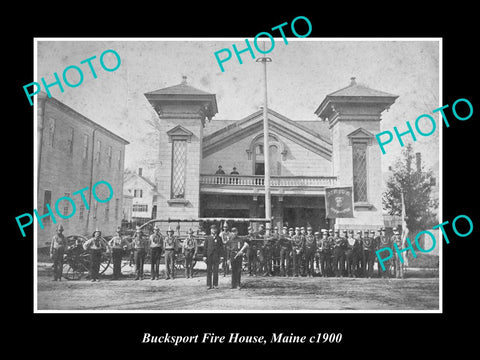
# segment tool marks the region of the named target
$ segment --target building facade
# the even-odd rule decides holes
[[[313,226],[316,230],[323,227],[332,228],[372,229],[383,225],[381,196],[382,188],[381,155],[374,136],[380,129],[381,114],[393,104],[397,96],[371,89],[358,83],[352,77],[350,85],[326,96],[314,113],[320,118],[315,121],[293,120],[268,108],[270,169],[271,179],[270,186],[273,223],[277,226]],[[209,121],[217,112],[216,96],[188,85],[185,78],[180,84],[144,94],[160,119],[160,144],[158,164],[156,171],[157,186],[159,190],[157,218],[189,219],[219,217],[242,218],[260,218],[265,216],[264,157],[263,110],[258,111],[240,120],[219,120]],[[347,186],[353,188],[354,202],[354,218],[327,219],[325,207],[325,188]],[[238,222],[239,231],[245,233],[248,224]],[[216,173],[220,164],[226,174]],[[235,166],[237,174],[230,174]]]
[[[157,204],[156,204],[158,193],[155,184],[144,176],[143,177],[142,168],[139,168],[137,173],[132,173],[126,174],[124,181],[124,188],[128,194],[132,197],[131,210],[131,221],[136,224],[142,224],[149,220],[156,218],[157,212]]]
[[[64,235],[90,235],[97,227],[105,234],[112,234],[116,227],[121,224],[122,214],[123,181],[125,150],[128,141],[115,134],[72,109],[54,98],[50,98],[42,93],[37,96],[38,103],[37,112],[38,125],[37,132],[38,155],[37,172],[37,210],[40,216],[48,213],[47,203],[53,211],[57,223],[64,224]],[[37,243],[39,247],[46,246],[55,231],[56,225],[51,216],[41,218],[43,229],[37,223]],[[92,193],[93,186],[100,181],[107,181],[114,192],[108,202],[97,201]],[[106,185],[102,184],[96,187],[95,193],[100,200],[106,200],[110,195],[110,191]],[[88,190],[82,192],[86,201],[86,205],[79,194],[73,195],[75,192],[88,187]],[[68,197],[74,200],[75,205],[65,199],[57,202],[61,197]],[[74,214],[66,220],[56,214],[60,213],[65,217]]]

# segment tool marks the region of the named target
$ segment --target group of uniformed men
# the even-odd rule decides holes
[[[385,229],[358,231],[355,236],[353,231],[326,229],[313,233],[312,227],[283,228],[280,234],[276,226],[269,235],[262,224],[257,232],[249,226],[247,236],[239,236],[236,228],[230,229],[225,222],[221,232],[214,224],[210,227],[210,235],[205,238],[203,258],[207,265],[207,289],[217,288],[219,267],[221,262],[224,276],[228,274],[230,265],[232,270],[232,288],[240,288],[240,278],[245,254],[248,276],[256,276],[259,272],[266,276],[272,276],[276,274],[283,276],[341,276],[372,276],[376,257],[375,251],[380,248],[391,247],[395,242],[401,248],[401,238],[397,228],[392,229],[394,234],[389,240],[385,235]],[[111,252],[113,267],[113,279],[121,278],[121,263],[124,251],[131,248],[134,257],[136,280],[144,280],[143,272],[145,259],[148,249],[151,253],[151,280],[160,279],[159,267],[162,251],[165,258],[165,279],[175,279],[175,257],[178,252],[183,252],[186,278],[193,277],[193,264],[199,247],[193,230],[189,229],[182,244],[169,227],[164,238],[160,233],[160,229],[156,226],[152,235],[145,237],[142,230],[138,227],[130,244],[123,238],[120,227],[116,229],[116,235],[107,243],[101,236],[101,232],[97,229],[87,241],[74,245],[90,252],[90,281],[97,281],[103,251]],[[54,281],[62,278],[64,252],[69,248],[63,232],[63,226],[59,224],[51,242],[50,255],[53,261]],[[394,259],[384,262],[385,272],[378,266],[379,277],[391,277],[391,268],[396,277],[403,277],[401,262]]]
[[[93,232],[92,237],[83,243],[76,243],[69,247],[63,234],[64,228],[60,223],[56,229],[56,233],[53,237],[50,248],[50,256],[53,262],[54,281],[61,280],[63,268],[64,255],[68,249],[73,252],[80,250],[88,251],[90,255],[90,264],[89,275],[92,282],[98,281],[100,266],[103,252],[108,251],[111,255],[113,266],[113,279],[118,279],[122,277],[121,269],[123,256],[126,250],[131,250],[135,267],[136,280],[144,280],[143,270],[147,251],[150,251],[151,259],[151,280],[160,279],[159,265],[162,253],[164,253],[166,269],[165,274],[165,279],[174,279],[175,259],[175,254],[181,251],[185,259],[185,274],[187,278],[193,276],[192,267],[193,261],[197,253],[197,241],[193,235],[194,231],[190,229],[181,245],[174,232],[170,227],[165,237],[160,234],[160,229],[155,226],[154,233],[149,237],[145,237],[142,230],[138,226],[130,244],[122,235],[120,227],[116,228],[116,233],[108,243],[101,236],[101,231],[97,229]]]
[[[312,226],[291,228],[283,227],[281,234],[275,226],[271,235],[267,235],[264,225],[260,225],[260,229],[256,233],[251,226],[245,239],[249,245],[246,254],[248,273],[251,277],[261,273],[265,276],[272,276],[276,274],[282,276],[325,276],[361,276],[372,277],[377,249],[385,247],[391,247],[394,242],[401,248],[401,238],[397,228],[392,229],[394,234],[389,240],[385,235],[385,229],[358,231],[355,236],[354,231],[326,229],[313,233]],[[385,272],[378,266],[378,275],[384,277],[390,277],[393,271],[397,277],[403,277],[402,268],[400,262],[384,261]],[[225,276],[228,272],[228,264],[225,260],[229,258],[228,250],[225,251],[223,268]],[[229,237],[228,227],[224,225],[224,229],[220,236],[224,239]]]

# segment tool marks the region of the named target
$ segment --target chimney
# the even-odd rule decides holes
[[[417,172],[420,172],[421,170],[421,154],[422,153],[418,152],[414,155],[416,155],[416,168]]]
[[[183,75],[182,78],[182,84],[187,84],[187,76]]]
[[[351,81],[350,86],[356,85],[357,84],[356,81],[356,77],[351,77],[350,79]]]
[[[142,168],[138,168],[138,175],[141,176],[142,176],[142,171],[143,169]]]

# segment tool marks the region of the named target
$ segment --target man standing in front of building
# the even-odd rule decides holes
[[[127,248],[127,242],[122,238],[121,233],[121,227],[117,227],[116,231],[116,235],[109,241],[109,245],[112,251],[113,273],[113,279],[116,280],[122,276],[121,269],[121,264],[124,252]]]
[[[390,240],[385,235],[385,230],[383,227],[378,230],[380,235],[376,237],[376,243],[377,249],[380,248],[384,248],[388,247],[388,248],[392,249],[392,244]],[[384,268],[385,266],[385,271],[383,271],[382,266],[378,263],[377,263],[379,275],[379,277],[388,278],[389,278],[391,273],[390,270],[391,263],[390,259],[383,262]],[[378,257],[377,260],[378,262]]]
[[[247,253],[248,269],[249,276],[257,276],[257,259],[258,243],[255,236],[254,230],[252,226],[249,226],[248,230],[247,241],[249,245],[247,249]]]
[[[264,272],[263,276],[272,276],[273,274],[273,267],[272,269],[273,261],[274,248],[276,241],[277,237],[276,236],[275,229],[273,234],[266,235],[265,233],[264,237],[263,250],[263,255],[265,274]],[[277,230],[278,232],[278,227]]]
[[[369,278],[372,277],[373,273],[373,268],[375,260],[375,242],[373,237],[374,233],[366,231],[364,234],[363,242],[365,259],[365,276]]]
[[[287,228],[285,225],[282,230],[282,234],[279,237],[278,243],[280,260],[280,269],[282,276],[289,276],[290,261],[291,243],[291,239],[293,236],[293,228],[289,228],[289,232],[287,235]]]
[[[157,226],[154,227],[154,233],[150,236],[149,243],[151,254],[151,280],[160,279],[159,274],[159,267],[161,258],[163,242],[164,239],[160,233],[160,228]]]
[[[135,234],[132,240],[131,246],[134,253],[134,258],[136,275],[135,280],[144,280],[144,266],[147,249],[148,244],[148,240],[144,238],[143,231],[137,226]]]
[[[219,164],[217,171],[214,173],[217,175],[225,175],[224,169],[223,171],[221,164],[220,166]]]
[[[304,239],[302,235],[301,236],[300,228],[296,226],[295,230],[295,234],[292,239],[292,251],[293,269],[293,273],[295,277],[299,277],[300,267],[300,262],[301,262],[304,251]]]
[[[234,226],[231,230],[231,234],[227,243],[226,246],[231,259],[232,276],[231,289],[241,289],[241,282],[242,262],[243,256],[248,248],[248,244],[245,240],[238,236],[238,231]]]
[[[314,235],[312,233],[313,230],[311,226],[307,226],[307,233],[304,237],[305,239],[305,262],[306,274],[309,278],[314,276],[314,261],[316,249],[316,243]]]
[[[331,227],[328,231],[327,242],[328,244],[329,252],[328,267],[327,272],[333,276],[335,275],[334,267],[333,248],[334,250],[335,240],[334,231]]]
[[[333,266],[336,277],[343,277],[345,268],[345,245],[346,239],[340,237],[338,228],[334,233],[335,234],[334,238],[333,257]]]
[[[101,236],[101,230],[96,229],[92,235],[92,238],[88,240],[83,244],[84,250],[89,251],[90,255],[90,278],[92,282],[98,281],[100,265],[103,252],[104,251],[108,250],[108,245],[105,240]]]
[[[193,278],[193,269],[192,265],[197,253],[198,246],[196,238],[193,236],[194,232],[193,229],[190,228],[185,239],[183,243],[182,250],[185,260],[185,278]]]
[[[329,276],[331,260],[331,246],[328,237],[328,231],[325,229],[321,229],[322,235],[322,237],[320,241],[320,245],[318,249],[319,253],[320,261],[321,273],[323,277],[325,277]]]
[[[64,229],[62,224],[58,224],[56,228],[56,234],[53,236],[50,248],[50,257],[53,261],[53,270],[54,276],[53,281],[61,281],[62,274],[63,270],[63,260],[64,254],[68,248],[67,240],[63,234]]]
[[[229,239],[230,235],[227,222],[224,222],[223,227],[223,229],[219,235],[221,237],[224,247],[223,246],[222,263],[222,269],[224,273],[223,275],[225,278],[229,271],[229,259],[230,257],[228,251],[229,251],[227,247],[225,246]]]
[[[211,225],[210,231],[211,235],[206,237],[205,241],[204,250],[204,255],[203,259],[207,265],[207,289],[209,290],[213,288],[218,288],[218,274],[220,258],[223,250],[223,244],[222,239],[218,236],[217,229],[216,225]]]
[[[174,279],[175,259],[175,252],[178,248],[177,244],[177,240],[174,234],[174,230],[169,227],[167,231],[167,235],[164,239],[164,246],[165,268],[165,280],[171,279],[169,278]]]

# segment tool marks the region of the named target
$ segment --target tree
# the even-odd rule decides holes
[[[401,215],[401,191],[404,195],[406,218],[407,226],[411,231],[424,230],[430,228],[438,223],[435,211],[438,207],[438,200],[432,199],[431,194],[434,178],[432,169],[425,170],[423,166],[417,170],[415,163],[415,155],[411,144],[409,144],[402,151],[402,155],[395,163],[392,176],[387,180],[387,190],[384,192],[382,200],[384,209],[388,211],[390,215]]]

